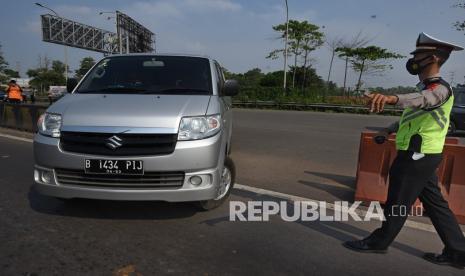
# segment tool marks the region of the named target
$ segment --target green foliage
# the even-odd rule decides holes
[[[302,69],[307,67],[308,60],[310,53],[321,46],[324,42],[324,33],[319,31],[320,27],[305,21],[289,20],[288,29],[288,49],[289,47],[288,58],[292,55],[294,56],[294,67],[297,67],[299,57],[303,58]],[[280,39],[285,39],[287,26],[285,23],[274,26],[273,29],[280,34]],[[281,56],[284,56],[284,49],[276,49],[268,54],[267,58],[277,59]],[[292,81],[292,87],[295,87],[296,73],[298,72],[294,69]],[[305,73],[304,75],[303,81],[305,84]]]
[[[260,81],[260,86],[265,87],[282,87],[284,75],[284,71],[280,70],[281,71],[276,71],[268,73],[265,75],[263,77]]]
[[[84,57],[80,62],[80,67],[75,72],[75,76],[77,79],[81,79],[87,72],[96,62],[95,61],[92,57]]]
[[[9,68],[8,69],[8,64],[4,58],[3,56],[3,52],[1,50],[1,44],[0,46],[0,84],[5,83],[7,83],[10,79],[14,78],[18,78],[20,77],[19,72],[16,71]]]
[[[412,93],[417,91],[416,88],[417,87],[413,87],[397,86],[399,87],[386,88],[380,87],[370,88],[367,90],[381,93],[387,95],[403,94],[408,93]]]
[[[226,79],[233,79],[237,80],[242,87],[272,87],[277,88],[282,90],[283,77],[284,73],[283,70],[266,73],[261,72],[261,70],[257,68],[254,68],[242,74],[236,74],[232,73],[227,70],[224,70]],[[291,67],[290,74],[296,74],[296,83],[300,90],[304,92],[305,88],[324,88],[325,85],[323,80],[317,74],[314,68],[309,67],[305,68],[299,67]]]
[[[357,90],[359,90],[362,84],[362,77],[363,73],[370,74],[380,74],[387,70],[392,69],[392,66],[384,60],[403,58],[404,56],[396,53],[390,52],[386,49],[381,48],[376,46],[368,46],[366,47],[352,48],[346,47],[342,47],[335,49],[339,57],[345,58],[349,58],[352,68],[357,72],[359,72],[359,78],[357,84]]]
[[[1,43],[0,45],[0,83],[5,83],[8,79],[8,77],[6,73],[4,72],[8,65],[8,64],[4,58],[3,56],[3,52],[1,50]]]
[[[456,21],[454,24],[454,25],[458,31],[465,31],[465,21]],[[461,8],[465,9],[465,2],[460,2],[462,3],[458,3],[453,7]]]
[[[311,38],[316,41],[320,40],[321,44],[324,37],[323,33],[319,31],[319,26],[312,24],[307,21],[289,20],[289,33],[288,37],[291,43],[297,44],[307,38]],[[280,33],[280,38],[284,39],[286,35],[286,22],[272,27],[276,32]]]
[[[9,78],[20,78],[19,72],[16,71],[8,68],[9,69],[6,69],[2,72]]]
[[[31,78],[30,85],[34,88],[42,92],[48,91],[49,87],[54,85],[58,86],[66,84],[65,74],[65,64],[57,60],[53,60],[51,67],[48,61],[41,67],[34,69],[29,69],[26,74]]]

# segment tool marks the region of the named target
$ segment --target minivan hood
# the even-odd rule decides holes
[[[47,112],[62,114],[62,127],[76,127],[80,126],[91,127],[109,127],[166,128],[177,131],[182,116],[194,116],[205,115],[208,107],[209,101],[211,96],[205,95],[149,95],[107,94],[68,94],[50,107]]]

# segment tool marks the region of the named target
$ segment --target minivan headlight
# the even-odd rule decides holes
[[[60,137],[60,131],[62,120],[62,119],[61,115],[57,114],[49,113],[45,113],[40,116],[38,122],[38,129],[40,134],[57,138]]]
[[[195,140],[202,139],[213,136],[219,132],[221,128],[221,115],[217,114],[217,115],[204,116],[194,117],[182,117],[179,128],[178,140]]]

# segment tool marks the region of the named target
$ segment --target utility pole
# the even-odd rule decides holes
[[[283,87],[286,94],[287,84],[287,64],[288,46],[288,42],[289,24],[289,17],[288,6],[288,2],[289,1],[285,0],[286,12],[286,25],[285,42],[284,61],[284,78]]]
[[[122,35],[118,22],[119,11],[103,11],[99,12],[99,15],[108,14],[115,14],[115,17],[109,16],[105,19],[109,20],[113,18],[115,19],[115,27],[118,40],[118,48],[119,54],[123,54],[123,48]]]
[[[66,83],[68,80],[68,56],[67,47],[68,46],[64,45],[64,55],[65,73],[65,77]],[[61,17],[59,14],[52,9],[40,3],[36,3],[34,4],[40,7],[48,10],[55,14],[57,17]],[[64,31],[62,34],[62,37],[64,44],[65,42],[64,35]]]

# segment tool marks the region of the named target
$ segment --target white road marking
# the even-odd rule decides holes
[[[271,196],[282,199],[292,201],[303,201],[320,202],[317,200],[311,199],[297,196],[278,192],[273,191],[249,186],[236,183],[234,187],[235,189],[247,191],[259,194]],[[412,228],[430,232],[437,233],[432,225],[420,222],[416,222],[411,220],[406,220],[405,226]],[[0,133],[0,137],[32,143],[33,141],[32,139],[26,138],[5,134]],[[330,210],[335,210],[335,205],[331,203],[327,203],[326,208]],[[356,213],[360,216],[365,216],[367,211],[362,210],[356,210]]]
[[[234,186],[235,189],[242,190],[255,193],[255,194],[264,195],[270,196],[285,200],[292,201],[308,201],[317,203],[321,201],[297,196],[278,192],[268,190],[249,186],[236,183]],[[437,233],[433,225],[420,222],[413,221],[408,219],[405,224],[406,227],[412,228],[429,232],[433,233]],[[365,217],[367,211],[358,209],[354,212],[361,217]],[[333,212],[336,208],[334,204],[327,202],[326,205],[326,209],[333,210]],[[348,212],[345,210],[338,210],[342,212]]]

